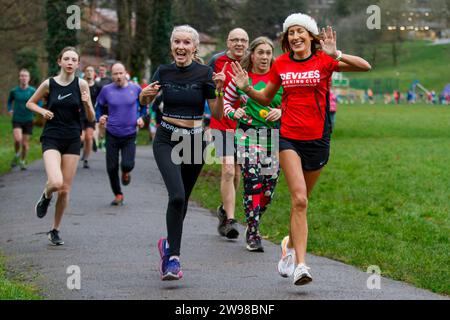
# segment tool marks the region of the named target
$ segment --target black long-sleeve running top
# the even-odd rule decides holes
[[[205,99],[215,99],[215,85],[212,79],[213,72],[210,66],[202,65],[194,61],[188,67],[179,67],[174,63],[160,66],[153,75],[152,82],[158,81],[163,91],[163,99],[164,105],[163,116],[179,119],[196,120],[202,119],[204,112]]]

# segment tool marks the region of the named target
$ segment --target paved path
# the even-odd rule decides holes
[[[26,173],[17,171],[0,177],[0,193],[2,201],[0,209],[0,250],[10,258],[9,263],[40,285],[47,299],[276,299],[439,299],[446,298],[399,282],[381,278],[381,290],[369,290],[366,285],[368,274],[348,265],[324,258],[309,255],[308,259],[314,279],[312,284],[302,287],[293,286],[290,279],[283,279],[277,274],[276,267],[279,256],[279,246],[265,241],[265,253],[249,253],[245,249],[242,237],[236,241],[230,241],[218,236],[216,232],[217,219],[208,211],[191,203],[185,223],[182,247],[182,264],[185,276],[181,281],[161,282],[157,267],[159,260],[156,244],[160,236],[165,235],[165,213],[167,194],[149,146],[138,149],[136,167],[133,172],[131,185],[124,187],[126,205],[118,208],[109,206],[112,196],[107,179],[103,153],[96,153],[91,162],[91,170],[79,169],[73,187],[70,206],[64,218],[61,234],[66,244],[60,247],[49,246],[45,234],[51,225],[54,207],[53,201],[48,216],[41,220],[35,217],[33,208],[45,182],[43,163],[38,161],[31,165]],[[65,270],[73,264],[81,268],[81,290],[69,290],[66,285],[68,275]]]

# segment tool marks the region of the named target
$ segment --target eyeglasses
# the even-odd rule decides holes
[[[240,42],[244,44],[248,43],[248,39],[241,38],[243,39],[237,38],[232,38],[234,39],[229,39],[227,40],[235,44],[236,44]]]

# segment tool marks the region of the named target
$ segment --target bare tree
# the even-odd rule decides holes
[[[379,0],[379,5],[381,9],[383,14],[382,25],[383,33],[383,37],[387,42],[391,43],[391,51],[392,59],[394,66],[398,66],[398,58],[401,52],[401,44],[404,40],[405,34],[406,29],[404,29],[407,24],[407,7],[405,3],[401,1],[397,1],[393,2],[388,0]]]

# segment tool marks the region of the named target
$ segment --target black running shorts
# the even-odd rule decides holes
[[[286,150],[292,150],[296,152],[301,159],[302,166],[303,170],[308,171],[315,171],[320,169],[326,165],[329,159],[330,147],[330,138],[324,138],[317,140],[311,140],[307,141],[299,140],[294,140],[280,137],[279,148],[280,153]]]
[[[20,122],[12,121],[13,129],[20,128],[22,129],[22,134],[28,135],[32,135],[33,124],[32,121],[26,122]]]
[[[85,121],[81,121],[81,124],[82,130],[86,130],[87,128],[91,128],[95,130],[95,126],[96,122],[95,121],[93,122]]]
[[[41,137],[42,149],[42,153],[48,150],[55,150],[59,151],[62,155],[67,154],[80,155],[81,142],[80,138],[68,139],[57,139],[49,137]]]

